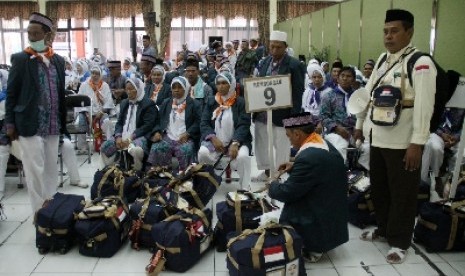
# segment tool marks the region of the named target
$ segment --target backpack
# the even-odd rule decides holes
[[[431,133],[435,132],[441,123],[441,119],[447,103],[449,101],[453,94],[457,85],[458,79],[454,75],[458,73],[450,70],[446,72],[429,54],[417,51],[410,58],[407,63],[407,72],[410,86],[414,87],[413,86],[412,79],[412,73],[415,64],[420,57],[425,56],[430,57],[434,64],[437,70],[436,83],[436,90],[435,97],[434,110],[430,122],[430,131]],[[378,70],[385,61],[387,57],[386,53],[381,59],[378,65]]]

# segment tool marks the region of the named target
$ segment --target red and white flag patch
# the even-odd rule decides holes
[[[267,263],[285,260],[284,252],[282,246],[275,246],[273,247],[264,248],[263,250],[264,254],[265,263]]]
[[[415,67],[415,71],[417,72],[428,71],[429,69],[429,65],[423,64],[425,65],[419,65]]]
[[[117,216],[120,222],[121,222],[125,219],[127,215],[126,212],[123,207],[119,206],[121,207],[118,207],[117,212]]]

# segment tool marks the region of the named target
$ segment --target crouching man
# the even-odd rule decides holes
[[[275,180],[268,184],[270,197],[285,203],[280,219],[280,223],[292,225],[302,237],[304,242],[303,256],[306,261],[313,262],[319,261],[324,253],[348,241],[347,180],[346,171],[342,157],[334,147],[315,132],[315,125],[311,113],[301,113],[282,120],[286,130],[286,134],[292,146],[298,151],[294,161],[279,165],[279,170],[287,172],[289,176],[285,182],[281,183]]]

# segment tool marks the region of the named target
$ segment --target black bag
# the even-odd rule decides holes
[[[212,213],[210,209],[205,209],[203,212],[195,208],[191,208],[182,211],[175,215],[168,217],[163,222],[155,223],[152,227],[152,235],[157,247],[156,252],[152,257],[149,264],[146,268],[148,275],[157,275],[165,265],[169,269],[176,272],[185,272],[199,261],[204,252],[210,247],[212,236],[211,225],[212,217]]]
[[[445,109],[445,106],[452,96],[455,91],[460,75],[458,72],[451,70],[445,71],[429,54],[421,52],[415,52],[410,58],[407,63],[407,71],[409,83],[413,87],[412,77],[412,73],[415,68],[413,67],[420,57],[425,56],[430,57],[433,62],[435,66],[437,71],[436,80],[436,88],[434,109],[430,123],[430,132],[432,133],[436,131],[440,124],[442,115]],[[387,54],[383,56],[378,64],[378,70],[385,61],[387,57]]]
[[[143,185],[141,185],[142,193],[141,191],[142,196],[145,192],[145,184],[148,184],[149,188],[152,188],[160,186],[165,186],[170,183],[169,182],[175,178],[172,172],[166,167],[154,167],[156,168],[152,168],[146,172],[143,181]]]
[[[213,166],[204,164],[195,164],[190,166],[182,173],[175,178],[169,185],[185,199],[191,206],[202,210],[212,198],[221,183],[221,177],[215,174]]]
[[[418,214],[421,208],[425,203],[429,202],[430,196],[430,186],[427,182],[423,181],[421,181],[419,187],[417,198],[417,214]]]
[[[458,183],[455,195],[454,200],[458,201],[463,200],[465,200],[465,179],[462,180],[462,181]]]
[[[376,221],[375,212],[373,204],[371,197],[371,191],[370,189],[364,192],[353,190],[349,192],[348,202],[348,206],[349,222],[354,225],[362,229],[370,225],[376,225]]]
[[[465,229],[465,199],[464,201],[460,201],[444,203],[433,203],[429,202],[423,205],[420,211],[418,219],[414,229],[414,241],[417,243],[423,244],[428,252],[447,251],[465,251],[465,237],[464,233]]]
[[[402,108],[402,103],[403,97],[401,89],[388,85],[382,85],[373,90],[373,102],[370,117],[371,121],[376,125],[383,126],[392,126],[396,125],[399,119]]]
[[[292,227],[271,223],[263,227],[260,227],[254,230],[246,229],[239,236],[231,238],[228,243],[228,250],[226,261],[230,276],[264,276],[273,273],[273,275],[306,275],[303,260],[301,254],[302,252],[303,240]]]
[[[122,199],[116,196],[110,196],[105,198],[98,198],[87,203],[85,208],[79,213],[75,228],[78,235],[78,239],[80,246],[79,251],[81,255],[96,257],[111,257],[117,252],[127,237],[130,224],[127,205]]]
[[[215,243],[217,251],[220,252],[226,251],[227,239],[227,235],[231,232],[235,232],[237,236],[245,229],[257,229],[260,221],[258,217],[264,213],[272,210],[272,206],[264,200],[256,198],[251,192],[243,190],[239,190],[236,192],[227,193],[226,201],[217,203],[216,210],[218,221],[215,227]]]
[[[140,196],[142,181],[140,180],[140,176],[138,172],[132,171],[122,171],[116,166],[113,165],[105,167],[103,170],[98,170],[95,174],[93,184],[91,187],[91,199],[110,196],[118,196],[126,199],[128,203],[132,203]]]
[[[68,195],[60,193],[56,193],[51,200],[46,203],[42,208],[37,211],[36,218],[36,246],[40,254],[44,254],[51,250],[59,250],[60,254],[65,254],[70,249],[74,242],[75,236],[74,228],[75,222],[75,216],[84,209],[85,201],[84,196],[76,195]]]
[[[156,187],[151,190],[146,182],[147,193],[145,198],[136,200],[131,206],[129,212],[131,220],[131,229],[129,233],[129,237],[131,241],[131,246],[138,251],[140,246],[147,247],[151,249],[155,248],[156,244],[152,237],[151,230],[153,224],[159,222],[172,215],[173,215],[180,211],[173,201],[169,201],[166,197],[162,195],[163,189],[160,187]]]

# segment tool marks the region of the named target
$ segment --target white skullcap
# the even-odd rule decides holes
[[[278,31],[272,31],[270,35],[270,41],[280,41],[288,43],[287,42],[287,34],[286,32]]]

